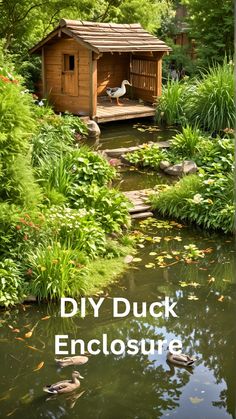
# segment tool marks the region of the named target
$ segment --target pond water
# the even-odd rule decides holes
[[[160,418],[193,419],[219,419],[235,417],[235,331],[235,251],[233,238],[222,234],[208,233],[175,222],[160,220],[146,221],[135,224],[134,229],[143,233],[139,238],[138,251],[128,270],[117,283],[104,291],[105,299],[98,319],[89,314],[83,320],[78,316],[68,319],[61,319],[58,305],[21,305],[13,310],[1,311],[1,329],[0,348],[1,366],[0,417],[24,418],[129,419],[156,419]],[[69,339],[82,339],[86,342],[95,338],[101,340],[103,334],[107,334],[109,342],[114,339],[128,340],[181,339],[183,346],[183,351],[198,358],[192,370],[168,366],[166,361],[167,343],[161,356],[157,353],[144,355],[103,355],[91,356],[88,363],[77,368],[84,377],[79,390],[67,396],[49,397],[41,391],[44,385],[71,377],[72,367],[61,369],[54,364],[54,343],[56,334],[69,335]],[[136,318],[131,314],[124,318],[111,318],[112,297],[126,297],[129,301],[146,302],[162,301],[166,296],[177,302],[175,309],[178,318],[154,318],[149,315],[145,318]],[[202,252],[202,257],[192,263],[184,257],[185,247],[194,243]],[[27,338],[24,334],[33,329],[32,336]]]

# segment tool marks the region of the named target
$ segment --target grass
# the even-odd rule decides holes
[[[234,128],[235,124],[234,84],[234,78],[233,65],[225,61],[222,65],[213,66],[203,77],[203,78],[197,81],[195,93],[189,97],[187,104],[187,118],[191,124],[198,124],[203,129],[208,130],[213,132],[223,130],[227,128]]]

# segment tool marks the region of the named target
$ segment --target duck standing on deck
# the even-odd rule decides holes
[[[117,102],[117,105],[121,105],[120,101],[119,103],[119,98],[125,94],[126,92],[126,87],[124,86],[128,85],[131,86],[130,82],[126,80],[123,80],[121,84],[121,87],[117,87],[111,88],[108,87],[106,90],[107,95],[110,97],[111,102],[112,102],[112,98],[116,98]]]

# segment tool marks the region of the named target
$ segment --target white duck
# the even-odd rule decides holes
[[[123,80],[121,84],[121,87],[109,88],[109,86],[106,90],[107,95],[110,97],[111,102],[112,102],[112,98],[116,98],[117,102],[117,105],[121,105],[120,101],[119,103],[119,98],[125,94],[126,92],[126,87],[124,86],[128,85],[131,86],[130,82],[126,80]]]

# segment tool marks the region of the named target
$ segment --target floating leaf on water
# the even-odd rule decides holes
[[[41,369],[41,367],[42,369],[44,365],[44,361],[42,361],[42,363],[41,361],[33,371],[35,372]]]
[[[43,320],[47,320],[51,318],[52,317],[48,315],[40,319],[42,320],[45,321]]]
[[[155,252],[150,252],[149,254],[150,256],[154,256],[158,254]]]
[[[208,248],[204,250],[201,250],[205,253],[211,253],[215,250],[212,248]]]
[[[33,333],[34,332],[31,331],[27,332],[25,335],[24,334],[25,338],[30,338],[32,335]]]
[[[191,293],[188,297],[188,300],[198,300],[200,299],[196,296],[192,294]]]
[[[196,287],[200,286],[200,283],[194,282],[192,282],[188,285],[195,287]]]
[[[134,258],[133,257],[133,262],[138,262],[142,261],[142,259],[138,257]]]
[[[20,333],[20,331],[17,327],[16,329],[12,329],[12,332],[15,333]]]
[[[181,287],[187,287],[189,284],[184,281],[181,281],[179,282]]]
[[[149,263],[144,266],[149,269],[151,268],[154,268],[155,266],[155,264],[153,263]]]
[[[224,296],[222,294],[218,299],[219,302],[223,302],[224,298]]]
[[[189,397],[189,401],[190,400],[192,404],[197,404],[201,403],[204,399],[203,398],[199,398],[196,396],[194,397]]]
[[[141,244],[136,245],[140,248],[144,248],[145,246],[142,244]]]
[[[175,236],[174,239],[175,240],[179,242],[183,241],[181,240],[183,239],[179,236]]]

